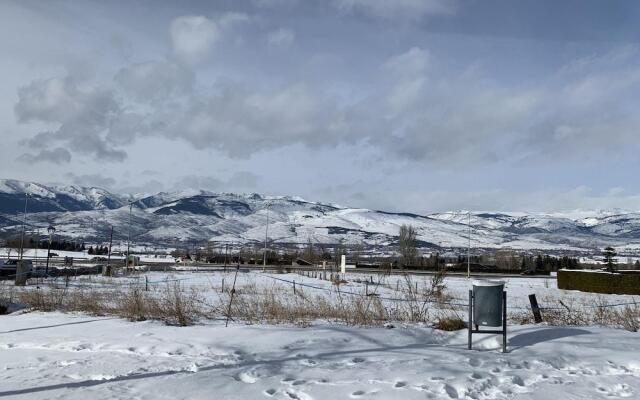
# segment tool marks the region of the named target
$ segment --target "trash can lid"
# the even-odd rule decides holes
[[[505,282],[504,281],[496,280],[475,280],[472,282],[473,286],[501,286],[505,284]]]

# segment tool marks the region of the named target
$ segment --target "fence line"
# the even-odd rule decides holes
[[[458,307],[468,307],[469,303],[451,302],[432,300],[419,300],[381,296],[374,296],[379,299],[394,302],[416,302],[437,304]],[[577,309],[598,309],[634,305],[640,304],[637,300],[625,302],[604,304],[592,305],[580,305]],[[156,285],[165,284],[171,282],[179,282],[193,280],[201,277],[195,277],[168,279],[164,279],[153,281],[147,281],[146,285]],[[272,279],[273,280],[283,282],[294,285],[294,281],[275,277],[265,273],[248,270],[248,273]],[[104,287],[121,285],[122,286],[132,286],[145,284],[145,281],[139,282],[140,277],[129,277],[137,279],[136,281],[116,284],[101,282],[100,284]],[[332,292],[331,288],[322,287],[300,282],[295,282],[295,285],[312,289],[317,290]],[[365,294],[346,290],[346,291],[339,290],[339,294],[364,297],[370,297]],[[540,310],[552,311],[557,310],[563,311],[569,309],[566,307],[539,307]],[[49,276],[42,279],[47,279],[47,283],[54,284],[58,283],[58,279],[66,279],[66,275],[55,276],[52,283]],[[508,308],[514,310],[530,310],[530,307],[514,306],[508,305]],[[84,287],[83,284],[68,282],[64,286],[79,287]],[[15,277],[17,274],[13,274],[9,277]],[[25,274],[31,273],[27,271]]]

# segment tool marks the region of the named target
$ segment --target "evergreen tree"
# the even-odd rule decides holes
[[[543,259],[541,255],[537,255],[534,266],[535,266],[534,270],[541,270],[544,268],[544,264]]]
[[[609,246],[604,249],[603,254],[603,261],[606,266],[607,266],[607,270],[610,272],[615,272],[617,263],[617,259],[615,257],[617,254],[614,248],[610,246]]]

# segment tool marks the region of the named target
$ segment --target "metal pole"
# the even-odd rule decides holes
[[[470,257],[471,237],[471,230],[470,219],[471,213],[469,210],[468,215],[468,243],[467,262],[467,278],[470,278]]]
[[[468,321],[468,349],[471,350],[472,346],[472,320],[473,298],[473,291],[469,289],[469,300]]]
[[[45,271],[45,277],[48,276],[48,272],[50,256],[50,252],[52,241],[52,236],[53,232],[49,232],[49,236],[48,247],[46,264]]]
[[[112,275],[112,273],[110,265],[110,260],[112,248],[113,232],[113,226],[111,226],[110,234],[110,238],[108,251],[107,258],[107,270],[110,276]]]
[[[37,267],[38,263],[38,250],[40,242],[40,229],[36,229],[36,234],[37,240],[35,248],[34,261],[35,266]]]
[[[266,269],[266,266],[267,248],[268,228],[269,224],[269,204],[266,209],[266,217],[265,238],[264,242],[263,263],[263,273]]]
[[[128,270],[130,251],[130,247],[131,227],[131,223],[132,207],[133,203],[129,202],[130,207],[129,218],[128,232],[127,247],[127,251],[125,265],[125,272],[129,271]]]
[[[507,352],[507,292],[503,291],[503,323],[503,345],[502,352],[505,353]]]
[[[25,230],[26,221],[27,207],[27,202],[29,195],[28,193],[25,193],[25,203],[23,217],[22,229],[21,236],[20,251],[19,260],[22,261],[23,257],[24,236]]]

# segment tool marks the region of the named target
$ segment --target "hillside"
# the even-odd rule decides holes
[[[304,243],[310,240],[319,243],[361,243],[368,247],[395,243],[400,225],[409,223],[417,228],[420,245],[427,248],[443,247],[447,248],[466,247],[468,242],[469,222],[471,227],[471,246],[486,248],[542,249],[549,251],[573,251],[584,252],[612,245],[622,251],[640,249],[640,213],[617,210],[560,214],[541,214],[473,212],[470,218],[467,212],[459,211],[422,215],[343,207],[304,200],[288,196],[264,196],[257,194],[216,193],[196,190],[132,197],[115,194],[103,189],[72,186],[62,187],[4,179],[0,183],[0,234],[7,236],[20,230],[25,193],[29,193],[27,231],[44,233],[47,226],[52,223],[61,235],[105,242],[110,226],[114,225],[114,237],[126,238],[129,220],[129,199],[132,199],[131,226],[133,239],[137,242],[168,244],[177,242],[210,240],[243,243],[264,242],[266,223],[269,218],[268,238],[277,243]]]

